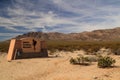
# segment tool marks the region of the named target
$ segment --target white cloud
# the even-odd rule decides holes
[[[16,37],[16,35],[20,35],[20,33],[0,33],[0,41],[8,40],[8,39]]]
[[[34,28],[45,28],[42,30],[47,31],[44,26],[47,26],[53,28],[58,25],[63,24],[68,24],[72,26],[65,26],[66,28],[66,32],[68,28],[71,32],[77,31],[75,32],[80,32],[86,30],[91,30],[103,28],[108,28],[115,27],[120,25],[119,20],[120,22],[120,17],[119,12],[120,14],[119,7],[120,6],[105,5],[101,4],[104,3],[98,0],[74,0],[76,1],[70,0],[50,0],[54,3],[52,4],[56,6],[61,10],[62,10],[77,14],[79,16],[71,17],[62,17],[58,14],[51,10],[45,12],[41,10],[41,11],[39,10],[37,11],[33,9],[38,8],[42,8],[40,5],[36,7],[34,6],[37,4],[33,4],[30,0],[26,0],[26,2],[23,1],[25,0],[16,0],[17,3],[14,3],[13,1],[13,8],[9,7],[8,10],[8,15],[13,17],[10,18],[0,17],[0,24],[1,26],[5,26],[8,29],[10,29],[14,31],[16,31],[18,30],[11,26],[19,26],[17,27],[23,26],[29,30],[27,31],[33,31],[37,30]],[[60,31],[58,30],[62,31],[62,28],[58,28],[60,29],[54,29],[55,32],[55,30]],[[104,21],[100,21],[99,23],[99,19],[101,19]],[[88,19],[92,21],[87,21]],[[26,7],[24,6],[28,6],[28,8]],[[114,2],[113,0],[112,2]],[[24,31],[26,31],[25,29]],[[49,6],[48,7],[49,9]]]
[[[40,28],[45,32],[57,32],[55,31],[67,33],[76,32],[89,31],[97,29],[104,29],[108,28],[119,27],[120,25],[120,13],[119,9],[120,7],[118,3],[120,2],[119,0],[78,0],[72,1],[74,0],[35,0],[37,1],[29,0],[11,0],[12,2],[12,7],[8,7],[6,10],[7,13],[4,13],[11,17],[8,17],[0,16],[0,27],[4,27],[9,30],[15,32],[19,32],[17,33],[0,33],[0,36],[5,36],[9,38],[13,37],[20,34],[21,33],[25,33],[31,31],[38,31],[35,29]],[[69,15],[73,17],[66,16],[63,15]],[[22,28],[15,28],[17,27],[24,27]],[[56,29],[56,26],[60,26],[58,27]],[[62,14],[63,16],[59,15]],[[54,9],[55,6],[55,11]]]
[[[115,15],[120,13],[119,9],[120,7],[120,6],[112,6],[111,4],[105,5],[101,4],[100,1],[96,0],[90,0],[92,1],[86,0],[83,1],[83,0],[70,1],[72,0],[68,1],[70,0],[53,0],[55,4],[56,4],[63,9],[77,14],[81,14],[83,15],[78,17],[77,15],[77,18],[71,19],[72,21],[76,22],[76,26],[72,26],[75,27],[77,26],[76,30],[78,27],[78,30],[80,26],[81,27],[84,29],[84,27],[87,27],[86,31],[87,30],[91,30],[104,28],[108,28],[115,27],[120,25],[119,21],[120,21],[119,15]],[[87,22],[87,19],[84,18],[89,17],[92,21],[93,22]],[[104,19],[102,20],[104,21],[100,22],[96,20],[92,20],[93,19]],[[116,0],[114,1],[109,1],[113,3],[114,2],[116,2]],[[84,20],[86,20],[82,22],[78,22],[81,21]],[[103,1],[102,3],[104,3]]]
[[[10,36],[16,36],[16,34],[19,35],[19,33],[13,34],[15,33],[0,33],[0,36],[7,36],[5,37]]]

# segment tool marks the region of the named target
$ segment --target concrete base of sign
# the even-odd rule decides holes
[[[35,53],[24,53],[16,54],[16,59],[20,59],[29,58],[33,58],[44,57],[48,57],[48,53],[46,48],[44,51],[45,52]]]

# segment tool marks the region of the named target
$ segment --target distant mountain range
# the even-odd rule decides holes
[[[89,32],[74,33],[64,34],[65,33],[53,32],[46,33],[42,32],[30,32],[22,35],[18,35],[16,38],[32,37],[38,38],[46,40],[79,40],[84,41],[82,40],[87,41],[92,41],[90,40],[99,41],[114,40],[120,40],[120,27],[116,27],[118,28],[110,29],[106,29],[96,30]]]

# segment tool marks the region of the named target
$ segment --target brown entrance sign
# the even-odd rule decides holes
[[[11,40],[8,53],[7,58],[8,61],[21,58],[25,58],[38,57],[47,57],[48,55],[46,46],[46,42],[42,40],[36,38],[28,37],[27,38],[17,39],[13,39]]]

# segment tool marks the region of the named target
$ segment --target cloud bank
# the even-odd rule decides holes
[[[120,18],[120,10],[119,12],[120,4],[120,0],[74,0],[76,1],[70,0],[1,0],[0,5],[0,39],[7,39],[15,36],[19,34],[21,34],[32,31],[54,32],[58,32],[69,33],[76,32],[89,31],[97,29],[103,29],[108,28],[119,27],[120,23],[119,24]]]

